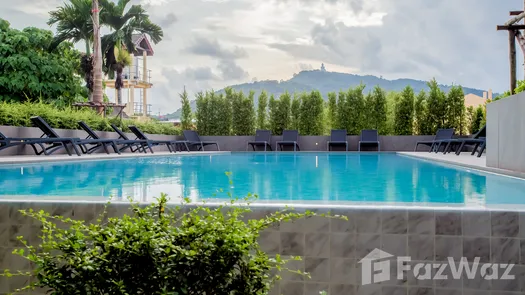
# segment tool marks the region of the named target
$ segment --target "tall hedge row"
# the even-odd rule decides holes
[[[468,134],[484,125],[485,111],[484,105],[467,111],[464,104],[464,94],[461,86],[454,86],[446,93],[440,89],[438,84],[434,79],[428,82],[428,90],[416,94],[409,85],[400,92],[388,92],[376,86],[369,90],[362,84],[345,90],[329,93],[326,102],[318,90],[307,93],[284,93],[277,97],[264,91],[259,95],[257,107],[254,104],[255,96],[253,91],[247,95],[227,87],[224,95],[213,92],[197,93],[196,123],[199,133],[203,135],[253,135],[256,129],[270,129],[274,135],[280,135],[284,129],[296,129],[302,135],[318,135],[329,134],[331,129],[346,129],[348,134],[357,135],[364,129],[375,129],[384,135],[432,135],[440,128],[455,128],[458,134]]]

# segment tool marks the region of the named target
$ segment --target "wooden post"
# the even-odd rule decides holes
[[[515,33],[512,29],[508,31],[509,35],[509,53],[510,75],[510,91],[511,95],[514,94],[514,91],[516,87],[516,54],[515,37]]]

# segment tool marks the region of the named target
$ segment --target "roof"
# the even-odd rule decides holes
[[[374,250],[360,260],[358,263],[362,263],[365,261],[377,260],[378,259],[393,257],[394,255],[376,248]]]
[[[471,106],[475,108],[486,103],[486,99],[477,95],[471,93],[464,96],[464,103],[466,107],[470,107]]]
[[[146,34],[133,34],[132,37],[132,41],[135,46],[135,49],[133,53],[136,56],[141,56],[143,55],[143,51],[146,51],[148,56],[153,56],[154,52],[154,51],[148,38]]]

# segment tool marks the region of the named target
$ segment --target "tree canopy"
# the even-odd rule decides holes
[[[68,104],[86,93],[81,84],[81,79],[78,75],[80,68],[80,52],[74,49],[72,43],[62,42],[55,51],[49,53],[48,49],[52,42],[54,37],[51,31],[30,27],[20,30],[11,28],[7,21],[0,19],[0,101],[13,101],[20,102],[36,100],[40,99],[47,102]]]

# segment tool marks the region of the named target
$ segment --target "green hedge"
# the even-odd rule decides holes
[[[87,109],[76,110],[71,108],[59,109],[51,105],[42,103],[0,103],[0,125],[15,126],[32,127],[30,116],[40,116],[49,123],[51,127],[59,129],[78,129],[78,121],[81,120],[87,123],[93,129],[99,131],[113,131],[110,125],[112,123],[120,127],[127,132],[129,131],[127,126],[132,125],[137,125],[144,133],[153,134],[180,135],[180,129],[173,126],[167,123],[151,122],[141,122],[126,119],[122,120],[122,125],[118,118],[107,119],[102,117],[91,110]]]

